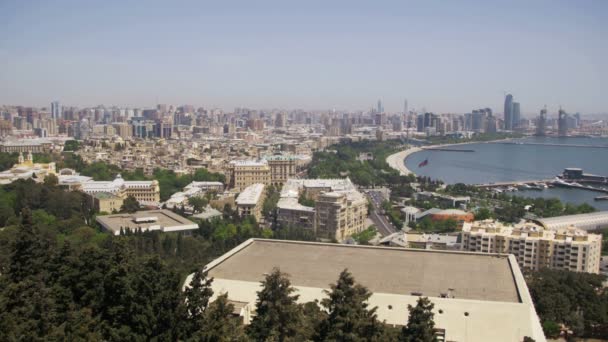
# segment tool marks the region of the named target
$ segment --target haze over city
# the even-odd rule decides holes
[[[161,103],[190,104],[231,109],[235,107],[367,110],[381,98],[387,111],[400,111],[407,97],[411,109],[462,113],[478,107],[489,107],[501,113],[505,91],[514,94],[522,105],[522,114],[534,116],[546,103],[553,114],[561,104],[570,111],[588,114],[608,112],[608,101],[603,93],[608,75],[606,42],[608,3],[604,1],[521,1],[504,3],[492,1],[444,2],[391,2],[311,1],[294,3],[277,1],[251,2],[148,1],[144,3],[117,1],[92,2],[68,1],[3,1],[0,5],[0,19],[4,24],[0,36],[0,104],[47,106],[51,100],[59,100],[66,105],[91,106],[100,104],[139,107]]]

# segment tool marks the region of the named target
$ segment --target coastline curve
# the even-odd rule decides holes
[[[405,161],[408,156],[414,153],[419,152],[423,150],[422,148],[414,147],[415,148],[410,148],[406,150],[401,151],[391,155],[386,158],[386,161],[390,167],[398,171],[399,171],[400,175],[404,175],[415,174],[415,173],[408,169],[405,164]]]

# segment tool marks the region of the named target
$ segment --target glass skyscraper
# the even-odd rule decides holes
[[[505,98],[504,109],[504,129],[507,130],[512,130],[513,128],[513,97],[511,94],[507,94]]]

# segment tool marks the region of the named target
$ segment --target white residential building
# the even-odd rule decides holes
[[[513,254],[522,268],[537,270],[544,267],[580,272],[599,273],[602,237],[598,234],[592,234],[572,226],[552,230],[533,223],[527,223],[510,226],[491,220],[464,223],[462,231],[462,250],[471,252],[494,253],[506,253]]]

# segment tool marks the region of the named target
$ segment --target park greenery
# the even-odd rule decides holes
[[[309,178],[343,178],[348,176],[355,184],[362,186],[383,185],[408,183],[414,181],[416,177],[400,176],[398,172],[390,167],[386,162],[386,157],[402,149],[401,142],[394,140],[389,141],[364,141],[348,143],[342,143],[333,145],[323,152],[315,152],[308,173]],[[360,153],[371,153],[374,159],[361,161],[357,159]]]
[[[403,226],[403,221],[401,213],[399,209],[400,208],[393,207],[393,206],[390,201],[383,201],[382,206],[384,213],[388,218],[392,225],[398,228],[402,228]]]
[[[568,203],[564,203],[556,198],[544,198],[540,197],[536,198],[518,196],[505,193],[497,194],[491,191],[471,185],[467,185],[460,183],[451,185],[447,185],[442,192],[452,195],[459,196],[470,196],[472,200],[473,205],[477,207],[476,212],[476,219],[481,219],[494,218],[501,221],[513,223],[518,222],[525,217],[552,217],[564,215],[570,215],[594,212],[597,209],[586,203],[578,205]],[[529,207],[528,211],[525,207]]]
[[[354,234],[351,236],[353,240],[355,240],[358,244],[363,245],[369,245],[370,240],[372,240],[378,234],[377,230],[375,226],[371,225],[366,229],[358,233]]]
[[[446,233],[453,232],[457,231],[459,227],[459,223],[454,219],[450,218],[443,220],[433,220],[427,216],[420,220],[416,222],[410,222],[409,227],[416,231],[427,233]]]
[[[394,340],[387,335],[395,332],[378,321],[373,308],[368,308],[369,291],[355,282],[351,274],[344,270],[320,308],[316,303],[298,304],[296,291],[284,273],[274,270],[262,281],[253,322],[246,327],[232,315],[234,308],[224,293],[211,303],[213,279],[202,272],[201,265],[247,238],[265,233],[251,220],[235,220],[228,207],[222,222],[204,222],[193,237],[155,232],[127,231],[115,237],[86,224],[81,200],[75,197],[70,201],[57,201],[57,195],[82,196],[77,193],[27,181],[19,181],[12,190],[15,207],[21,210],[11,218],[11,224],[0,230],[0,340],[136,341],[150,340],[163,341],[191,340],[204,341],[257,341],[261,340],[292,341],[307,340],[326,341],[345,333],[355,340]],[[195,271],[185,291],[181,291],[184,275]],[[404,336],[415,335],[413,324]]]
[[[526,276],[526,281],[547,338],[555,338],[559,336],[561,324],[565,325],[575,336],[591,338],[606,338],[608,334],[608,290],[601,284],[606,279],[602,275],[545,269],[537,272],[529,272]]]
[[[63,151],[69,152],[73,152],[78,150],[80,147],[80,142],[76,140],[67,140],[64,145],[64,147]]]

